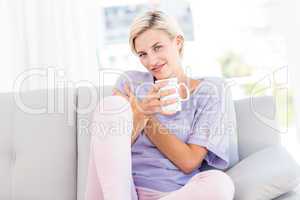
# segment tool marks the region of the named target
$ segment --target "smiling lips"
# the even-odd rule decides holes
[[[160,64],[162,65],[157,65],[151,70],[154,72],[158,72],[162,69],[165,64]]]

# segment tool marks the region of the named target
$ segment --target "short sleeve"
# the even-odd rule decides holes
[[[208,165],[219,169],[224,169],[228,168],[229,164],[229,145],[230,141],[229,134],[225,129],[223,118],[222,106],[223,102],[223,98],[218,95],[218,93],[211,92],[203,96],[199,97],[199,99],[202,103],[197,110],[195,115],[194,122],[192,126],[191,131],[187,143],[192,144],[196,144],[208,148],[208,153],[205,158]]]

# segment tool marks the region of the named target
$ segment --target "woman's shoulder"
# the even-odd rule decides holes
[[[194,99],[198,102],[202,104],[205,99],[210,102],[212,103],[214,102],[218,102],[222,100],[225,94],[227,89],[229,89],[227,84],[225,80],[223,78],[217,77],[203,77],[200,79],[201,81],[198,87],[195,91],[193,95]]]
[[[199,86],[197,87],[196,92],[201,93],[213,94],[217,94],[219,93],[227,87],[227,83],[224,78],[218,77],[200,77],[202,78],[197,78],[195,79],[200,80]]]

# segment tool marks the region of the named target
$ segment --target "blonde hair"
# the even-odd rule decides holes
[[[161,30],[168,34],[170,38],[171,39],[175,38],[178,35],[182,36],[182,42],[183,40],[182,46],[179,51],[180,56],[184,55],[183,54],[183,50],[184,36],[183,32],[179,26],[175,19],[167,15],[161,11],[149,11],[144,14],[135,18],[130,28],[129,37],[129,44],[133,53],[137,54],[135,47],[135,39],[140,35],[146,31],[150,29],[159,30]]]

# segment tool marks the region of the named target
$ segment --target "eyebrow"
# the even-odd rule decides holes
[[[150,47],[152,48],[161,42],[157,42]],[[144,53],[144,51],[140,51],[138,52],[137,53],[137,54]]]

